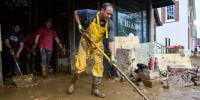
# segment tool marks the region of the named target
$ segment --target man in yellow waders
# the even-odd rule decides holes
[[[103,72],[104,68],[103,63],[103,56],[98,50],[87,38],[84,34],[86,34],[90,37],[92,41],[94,41],[97,46],[103,50],[104,49],[103,42],[104,34],[109,40],[109,48],[111,55],[111,61],[109,62],[113,62],[115,61],[114,52],[114,25],[111,19],[110,19],[112,15],[113,11],[113,7],[112,4],[108,3],[104,3],[100,11],[87,9],[81,10],[75,10],[74,12],[76,23],[78,24],[79,32],[82,33],[82,34],[79,46],[79,50],[77,59],[76,64],[76,70],[77,70],[73,76],[73,77],[68,88],[68,93],[71,94],[74,92],[74,86],[75,82],[77,79],[79,74],[85,70],[87,66],[88,60],[90,58],[90,54],[92,54],[94,61],[94,66],[92,70],[92,73],[94,77],[93,79],[92,88],[92,94],[98,97],[105,97],[105,94],[100,92],[98,89],[99,84],[100,86],[101,81],[101,77],[103,77]]]

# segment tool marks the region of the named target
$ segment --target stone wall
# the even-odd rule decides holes
[[[135,61],[136,57],[135,56],[135,46],[139,45],[139,39],[136,35],[135,37],[115,37],[115,51],[116,55],[115,53],[117,60],[118,60],[117,65],[121,70],[123,70],[124,73],[128,75],[129,73],[130,75],[130,72],[136,68],[136,64],[137,64]]]
[[[188,54],[184,54],[186,55],[184,57],[179,54],[157,54],[158,60],[160,67],[160,69],[167,69],[167,65],[184,65],[188,68],[191,68],[191,63],[190,58]]]
[[[156,46],[154,42],[145,43],[139,44],[139,38],[137,37],[115,37],[115,47],[117,60],[120,61],[117,64],[120,69],[126,74],[130,74],[130,72],[136,69],[137,69],[137,64],[140,63],[147,65],[151,56],[154,59],[156,56]]]
[[[133,51],[130,49],[117,49],[116,54],[117,63],[116,63],[119,68],[128,76],[130,76],[131,72],[131,68],[132,70],[134,66],[133,65],[135,57],[134,59],[132,55]]]
[[[155,59],[156,55],[156,46],[155,48],[156,44],[154,42],[150,42],[148,43],[144,43],[139,45],[135,47],[136,61],[137,63],[141,63],[147,65],[148,65],[149,62],[151,57],[153,58],[153,61]]]

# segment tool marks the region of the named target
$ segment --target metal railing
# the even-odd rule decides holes
[[[156,53],[159,53],[164,54],[168,52],[165,50],[167,50],[165,45],[163,45],[157,42],[155,42],[156,44]]]

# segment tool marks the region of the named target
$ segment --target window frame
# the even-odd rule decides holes
[[[175,5],[169,5],[172,6],[173,6],[173,14],[174,18],[173,19],[169,19],[167,18],[168,16],[168,11],[167,11],[169,6],[167,6],[166,7],[166,22],[171,22],[175,21]]]
[[[149,6],[148,4],[149,0],[142,0],[140,1],[141,3],[142,9],[140,13],[141,13],[141,36],[140,43],[144,43],[149,42],[149,29],[148,24],[149,26],[149,19],[148,21],[149,15],[148,16],[149,11],[148,10]],[[121,11],[119,11],[120,8],[123,9],[123,7],[120,7],[117,1],[118,0],[116,0],[117,4],[116,5],[116,20],[117,18],[116,23],[116,28],[117,26],[116,30],[117,28],[116,33],[117,33],[116,36],[120,36],[119,33],[119,27],[118,29],[119,23],[118,25],[119,19],[118,21],[119,15],[117,14]],[[144,17],[144,11],[146,11],[146,15]],[[138,35],[134,34],[134,35],[139,37],[140,39],[140,35]],[[128,37],[130,35],[125,36]],[[125,0],[127,1],[129,0]],[[122,35],[124,36],[126,35]]]

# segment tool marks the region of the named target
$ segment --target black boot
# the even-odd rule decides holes
[[[99,86],[101,82],[101,78],[99,77],[94,77],[92,87],[92,93],[91,94],[96,96],[99,97],[104,98],[105,96],[105,94],[100,92],[98,89]]]
[[[69,94],[72,94],[74,91],[74,87],[75,83],[79,76],[76,72],[73,76],[69,86],[67,90],[68,95]]]

